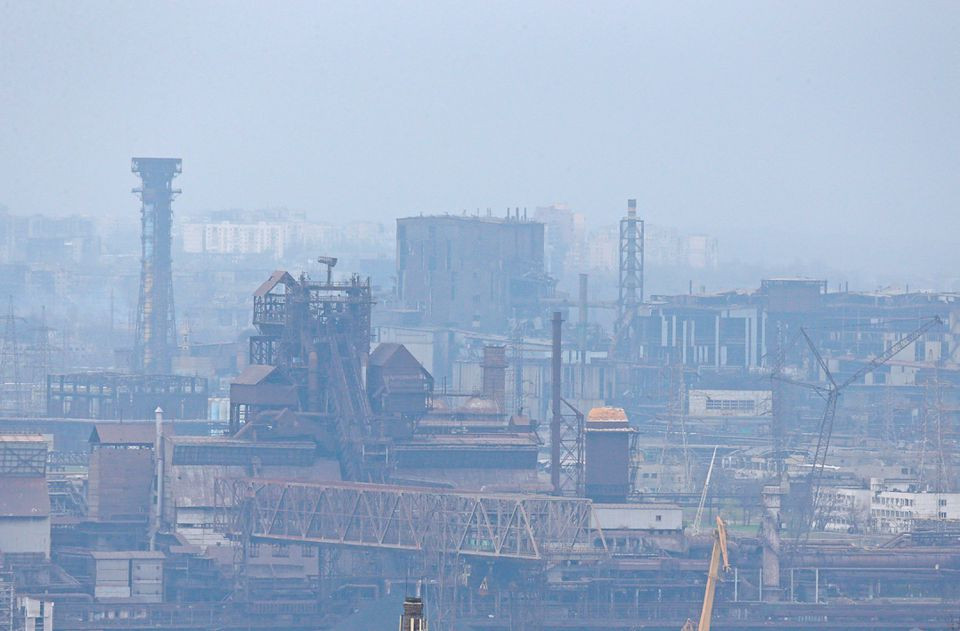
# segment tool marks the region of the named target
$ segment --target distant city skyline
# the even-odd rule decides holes
[[[183,158],[177,214],[203,209],[283,206],[308,210],[313,220],[330,221],[345,215],[384,222],[410,214],[565,203],[603,224],[617,221],[628,197],[636,197],[644,219],[681,230],[715,235],[724,243],[723,260],[775,264],[798,261],[901,278],[926,278],[960,266],[954,235],[960,230],[958,160],[960,143],[959,4],[946,2],[852,2],[831,4],[675,3],[284,3],[283,8],[252,2],[230,4],[15,2],[0,2],[0,108],[7,124],[0,126],[0,202],[16,213],[76,213],[125,217],[138,213],[129,161],[134,154]]]

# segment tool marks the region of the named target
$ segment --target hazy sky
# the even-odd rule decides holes
[[[115,2],[0,1],[0,202],[14,211],[127,215],[137,220],[128,161],[133,154],[183,157],[179,211],[280,206],[309,210],[318,219],[372,218],[386,221],[403,214],[568,203],[599,224],[621,216],[627,197],[638,197],[642,214],[652,222],[720,236],[723,258],[786,260],[821,257],[836,266],[878,265],[894,273],[903,266],[959,268],[960,120],[960,2],[517,2]]]

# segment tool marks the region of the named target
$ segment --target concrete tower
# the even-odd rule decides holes
[[[140,286],[134,360],[137,371],[146,374],[169,374],[176,344],[171,247],[172,199],[181,191],[172,188],[172,179],[181,172],[181,160],[176,158],[132,158],[132,171],[141,177],[142,186],[132,190],[141,197],[142,253]]]

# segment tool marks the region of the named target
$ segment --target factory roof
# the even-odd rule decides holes
[[[492,434],[450,435],[440,434],[432,435],[427,438],[410,440],[396,445],[396,449],[413,448],[444,448],[462,446],[474,448],[481,448],[498,449],[514,447],[528,447],[537,445],[536,439],[530,433],[517,434],[496,433]]]
[[[40,443],[47,442],[47,438],[41,434],[0,434],[0,442],[33,442]]]
[[[395,343],[380,343],[369,356],[369,365],[381,367],[386,366],[395,361],[400,362],[412,368],[423,370],[422,365],[403,344]]]
[[[612,407],[606,406],[604,407],[596,407],[591,409],[588,414],[588,420],[593,421],[627,421],[627,416],[625,410],[619,407]]]
[[[154,423],[146,422],[129,422],[127,423],[97,423],[92,431],[89,442],[100,444],[133,445],[153,445],[156,437],[156,427]],[[168,432],[170,427],[168,423]]]
[[[313,450],[317,448],[313,442],[305,441],[255,441],[239,438],[212,436],[176,436],[170,438],[170,442],[175,445],[191,445],[221,447],[237,447],[254,449],[265,448],[306,449]]]
[[[129,559],[152,560],[162,560],[166,557],[163,552],[155,551],[129,550],[131,551],[90,551],[89,554],[93,559],[100,560],[124,560]]]
[[[246,367],[237,378],[232,381],[233,385],[257,385],[265,380],[277,370],[276,366],[252,364]]]
[[[50,505],[45,476],[18,477],[10,476],[4,476],[0,481],[0,518],[7,517],[48,517],[50,513]]]
[[[295,284],[296,282],[294,278],[285,270],[275,270],[267,280],[258,287],[254,294],[255,297],[262,297],[268,293],[279,284]]]
[[[423,215],[397,218],[397,221],[428,220],[452,220],[472,222],[480,222],[494,224],[515,224],[538,225],[543,223],[534,219],[509,217],[502,217],[489,215],[449,214],[436,214],[434,215]]]

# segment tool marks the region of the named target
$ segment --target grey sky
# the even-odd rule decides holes
[[[720,236],[723,259],[831,258],[834,267],[872,264],[929,271],[938,265],[957,267],[960,146],[960,2],[647,3],[587,2],[274,3],[270,2],[0,2],[0,201],[15,212],[137,214],[128,159],[135,154],[183,157],[181,211],[236,207],[284,206],[308,210],[318,219],[370,218],[388,220],[400,214],[566,202],[598,222],[615,221],[632,195],[652,222]],[[878,245],[894,249],[895,258],[886,259]]]

